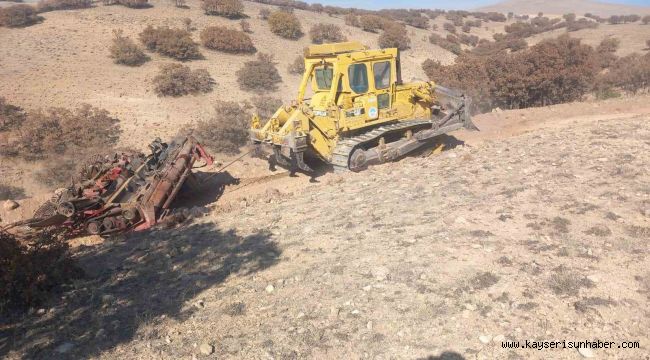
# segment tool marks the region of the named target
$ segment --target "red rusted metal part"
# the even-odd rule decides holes
[[[192,136],[166,144],[157,139],[151,144],[152,154],[148,156],[141,154],[119,154],[92,164],[92,170],[86,172],[89,176],[62,192],[57,199],[53,199],[38,211],[34,218],[22,222],[34,228],[55,226],[66,228],[72,236],[85,233],[96,234],[109,234],[131,230],[143,230],[155,226],[167,212],[185,182],[193,173],[194,164],[199,160],[210,166],[214,160]]]

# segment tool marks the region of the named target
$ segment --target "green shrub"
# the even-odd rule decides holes
[[[140,40],[148,49],[179,60],[187,60],[201,58],[197,43],[192,40],[190,32],[180,29],[172,29],[168,27],[163,27],[155,28],[150,25],[139,34]]]
[[[244,17],[243,11],[244,7],[241,0],[202,0],[202,8],[207,15],[214,15],[221,16],[232,19]]]
[[[201,41],[204,46],[210,49],[231,53],[254,53],[256,50],[250,37],[242,31],[239,31],[222,26],[210,26],[203,30],[200,35]]]
[[[44,19],[37,15],[37,11],[34,7],[27,5],[20,4],[2,8],[0,8],[0,27],[23,27],[32,25],[42,21]]]
[[[158,74],[153,78],[154,90],[158,96],[173,96],[175,97],[184,95],[210,92],[214,86],[214,81],[205,69],[201,69],[191,70],[188,66],[174,63],[162,65]]]
[[[277,84],[282,81],[272,56],[267,54],[258,53],[257,59],[245,62],[243,67],[236,72],[240,88],[244,90],[257,92],[272,91],[277,90]]]
[[[309,32],[312,42],[316,44],[329,43],[335,43],[347,41],[343,35],[339,26],[332,24],[319,23],[314,25],[313,25]]]
[[[303,35],[301,25],[298,19],[294,14],[283,11],[276,11],[271,14],[268,19],[269,26],[271,31],[275,34],[286,39],[295,40],[299,38]]]
[[[215,115],[205,121],[201,121],[197,124],[196,131],[200,138],[201,142],[211,150],[221,153],[227,153],[231,154],[238,153],[240,148],[248,142],[248,130],[252,116],[249,111],[247,105],[241,105],[235,102],[225,101],[217,101],[215,108]]]
[[[123,33],[121,29],[114,32],[113,43],[109,49],[111,58],[113,58],[115,63],[130,66],[139,66],[149,60],[149,58],[135,42],[129,38],[122,35]]]

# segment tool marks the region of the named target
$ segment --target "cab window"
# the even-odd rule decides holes
[[[315,70],[315,74],[317,86],[319,90],[328,90],[331,88],[333,75],[333,68],[320,68]]]
[[[348,70],[349,84],[350,88],[357,94],[362,93],[366,93],[368,90],[368,80],[367,69],[365,64],[354,64],[349,66]]]
[[[389,60],[384,62],[379,62],[374,64],[373,67],[375,86],[376,89],[384,89],[390,87],[391,68]]]

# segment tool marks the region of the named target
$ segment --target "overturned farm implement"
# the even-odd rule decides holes
[[[196,183],[192,170],[199,161],[204,165],[212,165],[213,159],[192,136],[165,143],[157,139],[149,145],[151,151],[150,155],[121,153],[110,156],[98,156],[82,167],[78,177],[71,186],[56,191],[54,196],[40,207],[31,218],[14,225],[25,225],[35,229],[55,227],[64,230],[71,235],[94,234],[103,235],[133,230],[137,231],[147,229],[164,219],[170,212],[170,206],[183,186]]]

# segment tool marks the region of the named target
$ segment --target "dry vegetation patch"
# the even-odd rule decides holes
[[[303,74],[305,71],[305,65],[303,56],[299,55],[294,59],[294,61],[289,64],[287,68],[288,72],[292,74],[299,75]]]
[[[44,19],[37,14],[36,10],[33,6],[20,4],[4,8],[0,8],[0,27],[8,27],[12,28],[29,26],[40,22]]]
[[[131,66],[139,66],[149,60],[149,58],[140,47],[132,40],[128,37],[123,36],[122,30],[116,30],[114,33],[113,43],[109,49],[111,58],[113,58],[115,63]]]
[[[93,148],[110,148],[115,145],[120,135],[119,120],[110,116],[107,111],[85,104],[75,110],[70,110],[62,108],[55,108],[29,113],[19,125],[15,125],[11,131],[10,140],[6,147],[0,149],[3,156],[16,156],[28,159],[42,159],[70,152],[74,153]]]
[[[222,16],[227,18],[234,19],[244,17],[244,6],[240,0],[202,0],[202,8],[207,15],[213,15]]]
[[[200,69],[192,70],[186,65],[171,63],[162,65],[158,74],[153,79],[154,90],[158,96],[180,96],[190,94],[206,93],[211,91],[215,83],[206,69]]]
[[[282,80],[272,56],[268,54],[258,53],[257,59],[246,62],[242,68],[236,73],[238,80],[241,89],[249,91],[259,92],[277,90],[277,84],[282,81]]]
[[[42,0],[37,3],[37,8],[39,12],[47,12],[51,11],[62,10],[79,9],[88,8],[92,6],[92,0]]]
[[[210,26],[203,30],[200,35],[201,43],[206,47],[210,49],[222,51],[230,53],[254,53],[256,50],[250,37],[244,32],[232,29],[222,26]]]
[[[208,120],[199,122],[196,129],[196,133],[199,134],[201,141],[212,150],[222,153],[235,153],[239,152],[240,147],[246,144],[248,140],[248,130],[251,118],[248,104],[243,105],[235,102],[225,101],[218,101],[215,107],[215,115]]]
[[[339,26],[332,24],[319,23],[312,26],[309,32],[310,37],[312,42],[316,44],[329,43],[335,43],[342,42],[347,40],[343,34]]]
[[[73,259],[69,255],[67,242],[57,239],[53,234],[43,233],[38,235],[27,242],[18,240],[12,235],[0,230],[0,314],[4,314],[8,311],[18,309],[24,310],[30,307],[41,305],[51,296],[52,291],[61,285],[81,276],[82,272],[76,265]]]
[[[283,38],[293,40],[300,38],[303,34],[301,25],[299,20],[293,13],[289,13],[285,11],[275,11],[269,15],[268,22],[271,31],[275,34]]]
[[[193,40],[189,31],[181,29],[175,29],[167,27],[161,27],[155,28],[149,24],[139,35],[140,41],[150,50],[180,60],[186,60],[197,59],[201,57],[197,43]]]
[[[485,111],[497,106],[504,108],[521,108],[533,106],[541,106],[578,100],[593,88],[599,71],[598,56],[592,47],[582,44],[579,40],[566,36],[562,36],[556,39],[544,41],[528,49],[510,53],[502,50],[486,56],[464,53],[457,58],[455,64],[450,66],[442,66],[433,60],[427,60],[423,65],[424,70],[431,79],[444,79],[445,85],[464,90],[472,97],[475,109]]]
[[[408,36],[408,33],[406,29],[403,25],[396,23],[385,24],[383,32],[379,35],[378,42],[380,48],[397,48],[400,50],[405,50],[410,48],[411,41]]]

